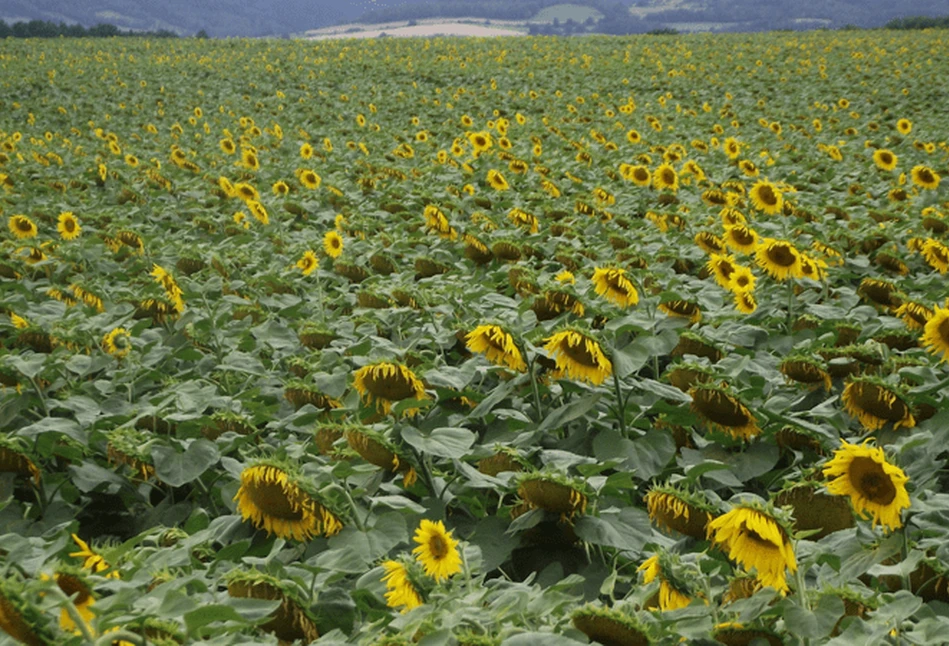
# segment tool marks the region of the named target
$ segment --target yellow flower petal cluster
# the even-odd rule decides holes
[[[830,480],[827,484],[828,491],[833,494],[849,496],[854,509],[858,515],[872,518],[874,527],[880,523],[890,529],[896,529],[902,526],[901,511],[910,507],[909,496],[905,486],[909,479],[901,469],[887,461],[882,448],[867,446],[866,441],[862,445],[852,444],[842,439],[841,447],[835,452],[833,457],[823,468],[823,475]]]
[[[594,385],[601,385],[612,373],[612,365],[597,341],[577,331],[568,329],[557,333],[547,339],[545,349],[553,355],[558,369],[563,371],[568,378],[586,381]]]
[[[503,366],[522,372],[528,368],[512,335],[499,326],[488,324],[478,326],[466,335],[466,346],[470,351],[484,354],[487,359],[496,365]]]
[[[708,536],[711,541],[727,550],[728,557],[741,565],[749,572],[754,568],[758,580],[762,586],[771,586],[783,594],[789,590],[786,580],[786,571],[793,573],[797,570],[797,563],[791,543],[784,529],[768,514],[746,506],[738,506],[708,524]]]

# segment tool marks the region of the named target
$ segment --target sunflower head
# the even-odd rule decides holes
[[[30,478],[38,485],[41,478],[41,473],[31,455],[26,441],[16,436],[6,435],[0,437],[0,473],[11,473]]]
[[[407,487],[411,486],[417,480],[417,474],[413,466],[401,453],[399,449],[385,435],[366,426],[349,425],[343,430],[343,434],[349,447],[369,463],[393,473],[401,473],[403,477],[403,484]]]
[[[801,255],[794,245],[787,241],[768,238],[761,240],[755,252],[756,263],[776,280],[782,281],[790,277],[801,277]]]
[[[772,498],[774,505],[780,508],[789,507],[793,516],[793,531],[798,532],[808,532],[808,539],[818,540],[832,533],[853,527],[854,523],[853,514],[847,501],[839,496],[829,495],[820,491],[821,483],[815,480],[806,480],[790,483]]]
[[[593,642],[625,646],[647,646],[652,643],[648,629],[633,616],[616,609],[591,604],[581,607],[572,614],[572,621],[575,627],[586,635]]]
[[[889,529],[896,529],[902,526],[901,511],[910,507],[909,496],[905,486],[909,479],[899,467],[888,462],[881,448],[869,446],[866,441],[861,445],[851,444],[842,439],[841,448],[836,451],[833,457],[823,468],[823,475],[828,479],[827,490],[832,494],[849,496],[855,511],[860,516],[872,518],[874,527],[880,523]]]
[[[415,400],[423,400],[427,398],[423,384],[409,368],[403,365],[385,361],[379,361],[360,368],[354,372],[354,386],[366,404],[374,404],[380,412],[387,414],[391,413],[393,403],[408,399]]]
[[[700,492],[677,486],[667,484],[665,485],[654,485],[645,496],[646,507],[650,518],[657,526],[668,532],[676,532],[698,539],[705,538],[707,525],[714,517],[715,509]]]
[[[622,308],[637,304],[639,300],[638,292],[633,284],[626,275],[626,271],[619,268],[597,267],[592,278],[596,293]]]
[[[923,329],[922,343],[928,351],[938,357],[941,362],[949,362],[949,307],[945,308],[937,306],[933,310],[932,315],[926,323]]]
[[[241,474],[241,485],[234,498],[242,518],[251,522],[256,527],[281,538],[306,541],[317,535],[333,536],[342,529],[342,521],[319,498],[314,487],[291,465],[275,460],[261,460],[245,468]]]
[[[423,605],[424,601],[421,573],[416,571],[419,566],[413,562],[400,559],[398,560],[387,560],[381,564],[384,574],[382,580],[387,589],[385,596],[387,605],[392,608],[399,608],[403,613]]]
[[[0,578],[0,630],[4,631],[16,641],[32,646],[45,646],[49,644],[64,643],[66,637],[52,622],[48,615],[38,608],[39,594],[29,582],[22,581],[16,574]]]
[[[916,422],[910,406],[904,399],[899,390],[876,377],[866,376],[862,377],[853,377],[847,384],[841,396],[846,412],[857,419],[863,427],[869,431],[877,431],[888,423],[892,423],[895,429],[902,427],[910,428],[915,426]]]
[[[452,531],[447,531],[442,521],[433,521],[423,518],[412,540],[419,545],[412,550],[418,561],[423,567],[426,574],[438,582],[460,572],[462,568],[462,559],[458,547],[458,541],[452,537]]]
[[[518,480],[518,495],[530,508],[538,508],[560,514],[563,519],[568,520],[573,518],[576,514],[584,514],[588,503],[587,487],[584,481],[557,473],[534,472],[522,475]]]
[[[261,625],[262,630],[274,634],[281,642],[289,643],[299,641],[309,643],[320,638],[315,619],[307,612],[304,597],[290,584],[275,577],[256,570],[242,570],[236,569],[230,571],[225,578],[229,596],[236,598],[248,598],[272,601],[280,601],[280,605],[269,615],[269,619]]]
[[[789,524],[781,514],[753,503],[746,503],[734,507],[730,511],[710,522],[707,529],[709,539],[727,551],[729,558],[738,562],[748,571],[755,570],[760,585],[773,587],[784,595],[788,590],[785,571],[796,572],[797,564],[790,538]]]
[[[526,371],[527,367],[520,350],[513,336],[500,325],[492,324],[479,325],[465,336],[466,348],[472,352],[484,354],[487,359],[495,365],[502,366],[521,372]]]
[[[723,432],[735,439],[748,440],[762,433],[754,416],[746,406],[735,396],[730,393],[727,385],[718,385],[705,383],[695,385],[690,389],[689,394],[692,398],[691,408],[703,421],[709,428]]]
[[[554,334],[546,340],[545,350],[553,355],[558,369],[563,371],[568,378],[586,381],[594,385],[601,385],[612,373],[612,365],[598,342],[586,334],[576,330],[568,328]]]

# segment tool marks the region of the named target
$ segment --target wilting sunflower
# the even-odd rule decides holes
[[[518,487],[518,496],[531,508],[537,508],[560,514],[562,520],[571,520],[577,513],[584,514],[588,503],[588,496],[584,493],[585,483],[581,480],[574,479],[555,473],[533,472],[520,477]]]
[[[724,240],[718,236],[708,231],[701,231],[695,235],[694,240],[695,244],[708,254],[724,254],[726,248]]]
[[[228,595],[233,598],[246,598],[280,602],[276,609],[271,612],[267,621],[260,625],[261,629],[274,635],[282,643],[302,643],[307,644],[318,639],[319,635],[315,620],[307,611],[303,597],[293,585],[270,575],[254,570],[245,570],[233,569],[225,577]]]
[[[769,215],[774,215],[779,214],[783,211],[784,201],[783,195],[777,186],[766,180],[760,180],[754,184],[750,191],[750,198],[752,203],[757,210]]]
[[[661,311],[670,316],[689,319],[691,323],[695,324],[701,321],[702,316],[702,312],[698,304],[692,301],[678,299],[660,303],[659,308]]]
[[[889,422],[893,423],[895,429],[902,427],[910,428],[915,426],[916,422],[910,407],[892,387],[878,378],[868,377],[854,377],[847,384],[841,396],[846,412],[858,420],[865,429],[872,432],[881,428]]]
[[[563,371],[568,378],[586,381],[594,385],[601,385],[612,373],[612,365],[597,341],[582,333],[572,329],[567,329],[556,333],[546,340],[545,349],[553,355],[558,369]]]
[[[792,355],[780,362],[779,369],[789,381],[800,383],[811,387],[822,385],[826,391],[830,391],[832,385],[830,375],[826,372],[822,361],[806,355]]]
[[[787,530],[770,514],[748,506],[739,505],[708,524],[708,537],[714,544],[723,545],[728,550],[728,557],[742,565],[746,571],[756,570],[756,576],[761,585],[773,587],[784,595],[789,589],[786,582],[786,570],[793,573],[797,570],[797,563]]]
[[[637,304],[639,300],[639,295],[633,284],[626,276],[625,270],[617,268],[596,268],[592,280],[597,294],[602,296],[622,308]]]
[[[38,232],[37,226],[30,218],[25,215],[14,215],[9,217],[8,222],[8,227],[11,232],[18,239],[27,239],[35,237]]]
[[[755,251],[755,257],[757,264],[776,280],[782,281],[790,277],[800,277],[800,253],[791,242],[770,238],[763,238]]]
[[[385,574],[382,579],[386,586],[387,590],[385,597],[387,605],[392,608],[401,608],[401,612],[406,612],[425,603],[423,597],[413,582],[408,568],[401,561],[390,560],[382,563]]]
[[[80,551],[68,554],[71,557],[83,559],[82,567],[96,574],[109,570],[112,570],[103,576],[107,578],[121,578],[118,570],[112,569],[108,562],[99,554],[95,551],[84,541],[75,534],[70,534],[73,540],[79,548]]]
[[[652,174],[652,179],[653,187],[657,190],[669,190],[673,192],[677,191],[679,187],[679,182],[677,174],[674,168],[671,164],[660,164]]]
[[[323,242],[323,247],[326,254],[333,259],[338,258],[342,253],[344,244],[341,236],[334,230],[330,230],[324,235]]]
[[[487,174],[487,181],[489,185],[497,191],[509,190],[510,186],[504,177],[498,170],[490,169]]]
[[[832,494],[849,496],[856,513],[864,517],[872,517],[874,526],[881,524],[891,529],[902,527],[901,510],[910,508],[910,500],[905,486],[909,479],[901,469],[887,461],[882,448],[868,446],[866,441],[861,445],[851,444],[841,439],[842,447],[835,452],[833,458],[822,468],[825,478],[834,478],[827,483],[827,490]]]
[[[12,637],[14,642],[26,644],[30,646],[46,646],[50,644],[65,643],[64,635],[57,631],[49,616],[28,599],[26,590],[20,576],[11,571],[0,580],[0,635],[5,633]]]
[[[912,168],[911,175],[913,183],[924,189],[931,190],[937,190],[941,179],[940,175],[931,168],[924,165],[917,165]]]
[[[591,642],[616,646],[649,646],[651,642],[647,628],[634,617],[614,608],[608,608],[590,604],[575,611],[572,616],[572,621],[575,627],[586,635]]]
[[[25,441],[15,436],[0,436],[0,473],[11,473],[32,478],[37,485],[40,483],[41,473],[30,455]]]
[[[74,606],[86,628],[91,630],[91,623],[95,616],[91,610],[91,606],[95,604],[95,598],[90,584],[81,568],[69,565],[59,565],[53,577],[57,585],[64,594],[71,599]],[[65,607],[60,611],[60,628],[73,634],[81,634],[81,630]],[[45,573],[41,573],[39,577],[43,580],[51,579]]]
[[[898,157],[892,151],[885,149],[878,149],[873,154],[873,161],[878,168],[885,171],[891,171],[895,169],[897,165]]]
[[[466,335],[466,346],[470,351],[484,354],[487,359],[498,366],[506,366],[511,369],[523,372],[527,367],[521,352],[512,335],[497,325],[488,324],[479,326]]]
[[[709,384],[697,384],[690,389],[689,394],[692,398],[691,409],[712,429],[726,433],[735,439],[741,439],[748,440],[760,434],[762,430],[758,427],[756,418],[740,400],[728,393],[726,387]]]
[[[393,473],[401,473],[403,477],[403,485],[410,488],[417,480],[417,472],[408,460],[398,454],[397,447],[382,434],[368,427],[351,425],[343,431],[348,446],[369,463]]]
[[[81,233],[81,227],[74,213],[66,211],[59,214],[58,219],[57,230],[63,240],[73,240],[79,237]]]
[[[643,583],[648,585],[658,578],[660,582],[659,595],[659,607],[661,611],[670,611],[686,607],[691,603],[691,598],[687,592],[683,592],[684,585],[673,580],[670,575],[672,568],[670,564],[671,556],[662,551],[650,557],[636,569],[643,572]]]
[[[419,545],[412,550],[418,561],[423,567],[426,574],[438,582],[460,572],[462,568],[462,561],[458,546],[458,541],[452,537],[452,532],[447,531],[442,521],[434,522],[423,518],[412,540]]]
[[[933,310],[922,304],[910,301],[904,301],[894,312],[895,316],[899,317],[910,330],[922,330],[934,314]]]
[[[923,329],[922,341],[925,348],[931,353],[939,357],[941,361],[949,362],[949,308],[944,308],[936,306],[931,316]]]
[[[106,334],[103,338],[102,343],[102,347],[105,352],[120,359],[128,355],[131,349],[131,335],[124,327],[116,327]]]
[[[670,532],[674,531],[698,539],[705,538],[707,525],[714,517],[712,508],[702,495],[670,485],[656,485],[644,496],[649,517],[659,528]]]
[[[306,541],[317,535],[331,536],[342,530],[342,524],[335,515],[317,500],[309,485],[289,467],[268,461],[261,461],[245,468],[241,474],[241,486],[233,498],[237,503],[237,508],[244,520],[250,520],[254,526],[280,538]]]
[[[420,400],[427,397],[422,383],[410,369],[403,365],[382,361],[364,366],[354,372],[354,386],[366,404],[375,403],[376,409],[388,415],[391,411],[393,402],[409,399]]]
[[[300,259],[296,262],[295,266],[300,269],[303,275],[306,276],[310,275],[318,266],[318,259],[315,253],[311,250],[306,250]]]

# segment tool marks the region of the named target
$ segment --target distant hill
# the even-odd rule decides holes
[[[89,26],[106,22],[123,29],[156,31],[169,30],[185,37],[203,30],[212,37],[241,36],[291,36],[322,27],[357,21],[369,23],[444,17],[467,17],[491,20],[516,20],[528,24],[569,23],[567,33],[590,31],[632,33],[671,29],[682,31],[746,31],[847,26],[878,27],[896,18],[919,15],[938,16],[949,13],[948,0],[915,0],[911,3],[888,0],[419,0],[164,0],[146,3],[141,0],[0,0],[0,18],[8,23],[38,19]]]

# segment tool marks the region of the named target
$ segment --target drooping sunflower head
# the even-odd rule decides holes
[[[460,572],[462,568],[462,561],[458,546],[458,541],[452,535],[452,531],[447,531],[442,521],[433,521],[423,518],[412,540],[419,545],[412,550],[418,561],[423,567],[426,574],[438,582]]]
[[[319,498],[314,487],[292,465],[275,460],[261,460],[245,468],[241,474],[241,485],[234,497],[239,512],[244,520],[248,520],[257,528],[284,539],[306,541],[318,535],[332,536],[342,529],[342,522]]]
[[[689,605],[693,597],[702,595],[693,590],[693,582],[700,574],[696,567],[684,563],[678,555],[659,548],[655,553],[644,561],[636,570],[643,572],[643,583],[647,585],[655,581],[659,580],[659,589],[658,594],[652,598],[657,600],[659,609],[664,612],[683,608]],[[648,606],[655,607],[655,602],[647,602]]]
[[[17,574],[0,578],[0,628],[16,641],[32,646],[46,646],[50,644],[65,643],[66,637],[51,621],[48,614],[43,612],[38,606],[39,597],[37,592],[31,589],[30,583],[23,581]]]
[[[847,384],[841,396],[846,412],[858,420],[865,429],[872,432],[880,429],[888,423],[892,423],[895,429],[902,427],[910,428],[915,426],[916,422],[910,406],[896,388],[875,377],[865,376],[863,377],[853,377]]]
[[[840,448],[835,452],[833,457],[823,468],[823,475],[828,478],[827,487],[829,493],[848,496],[857,514],[864,517],[872,517],[874,526],[881,524],[890,529],[896,529],[902,526],[901,511],[910,507],[910,499],[905,486],[909,479],[899,467],[888,462],[881,447],[868,446],[867,441],[860,445],[851,444],[842,439]]]
[[[927,350],[938,357],[941,362],[949,362],[949,307],[945,308],[936,306],[933,311],[932,315],[926,323],[923,329],[922,343]]]
[[[612,364],[597,341],[586,334],[576,330],[568,328],[554,334],[546,340],[545,349],[554,356],[558,369],[563,371],[568,378],[586,381],[594,385],[601,385],[612,373]]]
[[[232,598],[246,598],[273,601],[280,601],[280,605],[269,615],[269,619],[259,627],[263,630],[273,634],[282,642],[289,643],[300,641],[307,643],[314,641],[320,637],[315,619],[308,613],[303,594],[290,584],[275,577],[256,570],[247,570],[233,569],[225,577],[228,593]]]
[[[755,208],[760,211],[768,215],[774,215],[779,214],[783,211],[784,203],[784,198],[782,192],[777,186],[766,180],[760,180],[752,186],[750,193],[750,198]]]
[[[596,267],[592,279],[596,293],[622,308],[637,304],[639,300],[639,295],[633,284],[626,275],[626,271],[620,268]]]
[[[529,507],[543,509],[550,512],[560,514],[562,519],[569,520],[577,514],[585,514],[589,498],[586,483],[582,480],[553,472],[533,472],[523,474],[518,480],[518,495]]]
[[[756,249],[758,241],[758,234],[744,223],[737,223],[725,226],[724,242],[730,248],[738,252],[745,253],[751,253]]]
[[[920,251],[927,263],[941,274],[949,273],[949,246],[936,239],[928,238],[921,244]]]
[[[348,446],[369,463],[393,473],[401,473],[403,477],[403,483],[407,488],[417,481],[417,473],[409,460],[404,456],[399,448],[382,433],[367,426],[349,425],[342,431]]]
[[[660,303],[659,309],[670,316],[688,319],[693,325],[701,321],[702,313],[700,306],[694,301],[680,299],[676,299]]]
[[[764,238],[760,242],[756,250],[755,256],[757,264],[776,280],[782,281],[790,277],[799,277],[801,270],[800,253],[793,244],[787,241],[768,238]]]
[[[419,566],[413,562],[408,562],[400,560],[387,560],[381,564],[385,574],[382,579],[386,586],[387,590],[385,597],[387,605],[392,608],[399,608],[403,613],[424,604],[423,587],[420,581],[421,575],[416,570]]]
[[[130,333],[123,327],[115,327],[103,337],[102,343],[102,347],[105,352],[120,359],[128,355],[132,348],[131,337]]]
[[[32,478],[37,485],[41,478],[41,473],[29,451],[26,441],[16,436],[5,435],[0,437],[0,473],[11,473]]]
[[[773,587],[783,594],[789,590],[786,580],[786,570],[792,573],[797,570],[797,563],[789,536],[790,530],[775,511],[752,504],[743,503],[708,523],[708,536],[712,543],[720,546],[727,551],[728,557],[742,565],[749,572],[754,569],[760,585]]]
[[[760,434],[761,430],[757,424],[757,420],[748,408],[735,396],[729,393],[727,386],[706,383],[693,386],[688,393],[692,398],[691,408],[710,429],[721,431],[735,439],[748,440]]]
[[[814,480],[803,480],[789,483],[771,499],[776,507],[790,507],[793,515],[793,528],[795,532],[809,531],[813,533],[808,537],[812,540],[818,540],[832,533],[853,527],[854,523],[853,514],[848,502],[839,496],[829,495],[820,491],[821,482]]]
[[[387,415],[391,412],[393,403],[408,399],[422,400],[427,398],[424,386],[412,370],[403,365],[386,361],[379,361],[360,368],[354,372],[354,386],[366,404],[375,404],[377,409]]]
[[[527,369],[527,365],[519,348],[513,336],[500,325],[486,324],[477,327],[465,336],[467,350],[484,354],[489,361],[499,366],[505,366],[515,371],[523,372]]]
[[[795,382],[811,386],[823,386],[828,392],[831,388],[831,379],[824,366],[824,361],[813,356],[802,354],[797,354],[786,357],[779,365],[779,369],[789,381]]]
[[[497,191],[503,191],[508,190],[510,186],[502,174],[498,170],[492,169],[487,172],[487,184]]]
[[[645,500],[649,517],[659,528],[669,532],[677,532],[698,539],[705,538],[707,524],[713,519],[715,510],[701,492],[682,487],[666,484],[664,485],[654,485],[646,495]]]
[[[718,236],[708,231],[700,231],[694,238],[695,244],[708,254],[724,254],[726,250],[725,241]]]
[[[107,455],[110,463],[116,465],[127,465],[131,470],[133,476],[145,481],[155,477],[155,473],[150,448],[155,439],[149,434],[136,428],[116,428],[108,433]]]
[[[572,618],[573,625],[587,636],[591,642],[621,646],[649,646],[652,642],[648,629],[633,616],[615,608],[610,608],[591,604],[580,608],[573,613]]]

